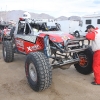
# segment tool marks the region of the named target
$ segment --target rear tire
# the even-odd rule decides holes
[[[10,41],[6,41],[8,40],[4,41],[3,42],[3,46],[2,47],[3,53],[3,57],[5,62],[12,62],[14,59],[14,55],[12,42]]]
[[[92,73],[92,67],[93,57],[93,53],[91,48],[86,49],[85,51],[79,52],[78,56],[79,54],[79,58],[80,56],[83,57],[81,56],[86,57],[87,63],[83,66],[80,65],[80,63],[74,64],[75,67],[78,72],[85,75]]]
[[[49,65],[49,60],[47,58],[43,53],[39,52],[36,52],[28,54],[26,59],[25,66],[26,77],[27,77],[29,84],[33,90],[39,92],[37,91],[41,91],[47,88],[51,85],[52,77],[52,69],[50,63]]]

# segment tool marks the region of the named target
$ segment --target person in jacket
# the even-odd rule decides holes
[[[94,82],[93,82],[90,84],[96,85],[100,85],[100,29],[96,28],[92,25],[88,25],[86,31],[84,32],[87,32],[86,37],[88,40],[92,40],[92,49],[94,53],[93,54],[93,67],[92,65],[93,69],[94,77]]]

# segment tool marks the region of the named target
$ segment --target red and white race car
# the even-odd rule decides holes
[[[16,27],[14,34],[12,38],[7,40],[8,39],[3,40],[3,55],[5,62],[12,62],[14,58],[14,53],[17,53],[26,55],[25,68],[26,76],[30,85],[33,90],[37,91],[41,91],[47,88],[51,85],[52,79],[52,69],[55,68],[59,68],[63,69],[70,68],[68,67],[73,63],[77,71],[83,74],[88,74],[92,72],[92,59],[93,53],[89,45],[89,42],[85,37],[77,38],[67,33],[61,31],[60,28],[59,24],[56,23],[55,26],[48,27],[48,24],[45,22],[38,22],[33,19],[26,19],[20,18]]]
[[[14,32],[15,29],[16,28],[8,24],[0,24],[0,42],[2,42],[5,38],[5,40],[8,39],[6,40],[11,39],[12,36]],[[9,28],[9,26],[10,26],[10,27]]]

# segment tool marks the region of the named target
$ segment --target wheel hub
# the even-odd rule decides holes
[[[37,81],[37,74],[36,69],[33,63],[30,63],[29,68],[29,73],[31,78],[34,82]]]
[[[4,55],[6,58],[6,48],[4,46]]]
[[[79,58],[80,59],[79,64],[81,67],[86,67],[88,64],[87,57],[83,55],[80,55]]]
[[[77,38],[78,37],[78,33],[76,33]]]

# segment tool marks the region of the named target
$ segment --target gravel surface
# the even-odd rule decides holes
[[[15,58],[14,62],[8,63],[4,62],[2,55],[1,43],[0,45],[0,100],[100,100],[100,87],[99,85],[97,86],[91,84],[91,83],[93,80],[93,74],[87,75],[83,75],[77,72],[74,67],[73,65],[68,69],[64,70],[60,69],[54,69],[53,72],[53,79],[52,84],[49,89],[47,89],[41,92],[34,92],[30,87],[27,81],[25,74],[24,61],[25,63],[25,56],[21,55],[19,55],[15,54]]]

